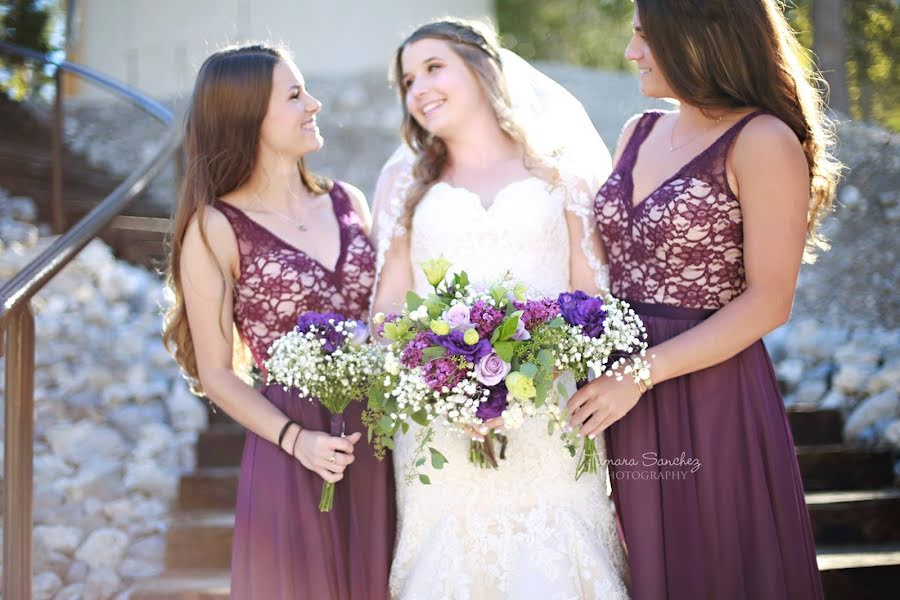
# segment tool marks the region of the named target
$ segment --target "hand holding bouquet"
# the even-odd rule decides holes
[[[375,345],[367,344],[368,331],[365,323],[347,318],[337,313],[306,312],[299,317],[295,329],[275,341],[269,349],[269,358],[265,363],[269,383],[277,383],[286,388],[296,388],[301,396],[318,402],[332,413],[329,433],[333,436],[344,436],[343,412],[350,402],[362,400],[366,395],[372,380],[382,370],[381,353]],[[326,481],[323,488],[319,509],[323,512],[331,511],[335,484]]]

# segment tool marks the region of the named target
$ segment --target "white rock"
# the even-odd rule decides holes
[[[191,394],[187,384],[182,380],[176,380],[170,391],[166,401],[172,423],[176,430],[182,431],[186,430],[197,431],[205,429],[208,425],[208,414],[206,406],[201,399]]]
[[[53,600],[81,600],[84,596],[84,584],[79,582],[68,585],[60,590],[56,595]]]
[[[882,419],[897,417],[900,413],[900,398],[896,390],[889,390],[869,398],[855,408],[846,422],[844,429],[844,435],[846,439],[854,439],[866,429]]]
[[[36,203],[32,199],[21,196],[13,196],[15,197],[4,198],[0,205],[0,216],[6,219],[10,219],[25,222],[34,222],[37,218],[38,212]]]
[[[38,232],[37,227],[29,223],[11,220],[0,220],[0,239],[6,246],[16,243],[28,246],[33,246],[38,240]]]
[[[796,387],[802,379],[805,368],[805,364],[803,360],[796,358],[788,358],[780,363],[776,370],[778,379],[790,388]]]
[[[76,527],[64,526],[45,526],[39,525],[33,529],[33,537],[35,545],[44,547],[45,549],[71,555],[79,546],[83,538],[83,532]]]
[[[840,204],[850,209],[856,209],[864,205],[865,201],[857,187],[850,185],[845,185],[840,190],[838,195]]]
[[[796,400],[797,404],[808,406],[813,406],[817,405],[827,391],[827,384],[823,381],[803,381],[797,388],[795,392]]]
[[[123,559],[128,541],[128,536],[120,530],[109,528],[101,528],[92,532],[76,552],[76,558],[87,563],[93,573],[101,568],[116,569]]]
[[[886,364],[869,379],[866,389],[867,393],[874,394],[889,389],[900,390],[900,360],[894,360]]]
[[[67,583],[83,582],[87,577],[89,570],[89,566],[83,561],[79,560],[75,560],[70,563],[65,579]]]
[[[84,584],[84,600],[108,600],[112,595],[116,593],[121,586],[121,580],[114,570],[104,567],[92,568]]]
[[[130,579],[137,579],[158,576],[164,571],[162,562],[148,561],[139,559],[125,558],[119,568],[119,574],[123,577]]]
[[[175,439],[175,435],[169,427],[161,423],[154,422],[144,424],[140,429],[138,442],[134,452],[134,457],[139,460],[153,458],[167,452],[171,453],[176,450]]]
[[[862,364],[870,366],[877,365],[881,357],[879,351],[874,348],[874,343],[870,338],[862,339],[857,337],[852,341],[839,347],[834,353],[835,361],[839,364]]]
[[[118,459],[124,457],[126,450],[124,441],[119,433],[109,427],[98,425],[85,421],[81,421],[72,425],[53,428],[47,434],[48,441],[53,452],[69,462],[80,465],[86,463],[96,456],[101,456],[107,459]]]
[[[47,454],[35,457],[33,466],[35,483],[38,488],[56,481],[62,478],[72,476],[75,470],[58,456]]]
[[[841,365],[832,382],[834,388],[847,394],[861,394],[866,388],[870,379],[875,374],[875,366],[871,364],[863,363],[848,362]]]
[[[33,559],[34,569],[39,572],[52,572],[60,578],[66,573],[72,558],[60,552],[50,551],[36,546],[33,550]]]
[[[895,420],[886,428],[883,435],[886,442],[892,445],[895,450],[900,450],[900,420]]]
[[[831,390],[821,402],[820,407],[824,409],[834,409],[843,410],[851,407],[852,403],[848,397],[836,390]]]
[[[52,572],[44,572],[37,575],[32,578],[32,600],[52,600],[62,586],[62,582],[59,576]]]
[[[173,499],[177,490],[178,478],[177,473],[167,472],[151,461],[145,460],[128,465],[125,477],[125,486],[130,491],[140,491],[152,496],[168,499]]]
[[[163,536],[156,535],[144,538],[134,543],[128,551],[128,557],[140,559],[145,561],[156,562],[163,562],[165,551],[165,541]]]
[[[93,460],[82,466],[74,477],[64,483],[63,489],[69,501],[79,501],[90,497],[110,500],[121,495],[122,487],[122,481],[121,477],[122,469],[120,461],[101,458]]]

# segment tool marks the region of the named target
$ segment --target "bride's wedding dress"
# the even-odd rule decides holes
[[[573,480],[577,461],[568,454],[557,434],[549,436],[545,419],[533,419],[521,428],[507,432],[506,458],[497,469],[482,469],[468,462],[470,438],[438,425],[431,445],[441,450],[449,460],[442,470],[435,471],[427,464],[418,470],[431,476],[431,486],[406,478],[421,428],[416,426],[395,439],[394,463],[397,480],[398,518],[397,543],[391,577],[391,596],[402,599],[611,599],[628,598],[623,581],[624,564],[604,471]],[[475,193],[443,182],[433,185],[416,208],[408,240],[412,266],[443,254],[453,265],[453,269],[466,271],[474,283],[489,283],[508,273],[529,286],[531,294],[554,296],[570,288],[570,240],[565,211],[589,211],[590,195],[570,185],[550,185],[534,176],[505,185],[486,207]],[[431,290],[420,269],[414,267],[415,290],[423,296]]]

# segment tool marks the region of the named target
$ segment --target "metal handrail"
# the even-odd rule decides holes
[[[153,157],[146,161],[98,205],[0,288],[0,329],[6,336],[6,359],[3,516],[3,597],[13,599],[31,598],[32,563],[34,396],[34,358],[35,342],[34,321],[30,300],[93,239],[119,215],[163,168],[181,146],[182,129],[174,125],[174,116],[165,106],[125,85],[88,68],[66,60],[56,61],[51,56],[1,41],[0,50],[56,66],[57,116],[54,126],[54,195],[60,209],[62,195],[60,91],[60,74],[64,71],[81,77],[119,95],[170,127]]]

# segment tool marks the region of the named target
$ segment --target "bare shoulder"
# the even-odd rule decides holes
[[[202,212],[202,230],[200,211],[196,212],[192,217],[185,231],[183,242],[183,258],[198,258],[199,253],[211,251],[219,265],[230,270],[237,265],[238,248],[236,236],[228,219],[223,212],[208,204]]]
[[[639,122],[646,113],[639,113],[634,115],[627,120],[620,133],[618,138],[615,152],[613,158],[613,166],[617,165],[625,148],[635,131]]]
[[[339,183],[335,183],[335,185],[340,185],[349,198],[354,209],[365,225],[367,232],[370,228],[372,219],[371,214],[367,200],[363,192],[351,184],[342,181]]]
[[[761,163],[773,164],[781,161],[788,161],[788,166],[794,166],[801,163],[805,165],[805,155],[798,137],[788,125],[776,116],[765,114],[751,119],[744,127],[735,141],[732,153],[733,163],[737,171],[743,166],[757,165]]]

